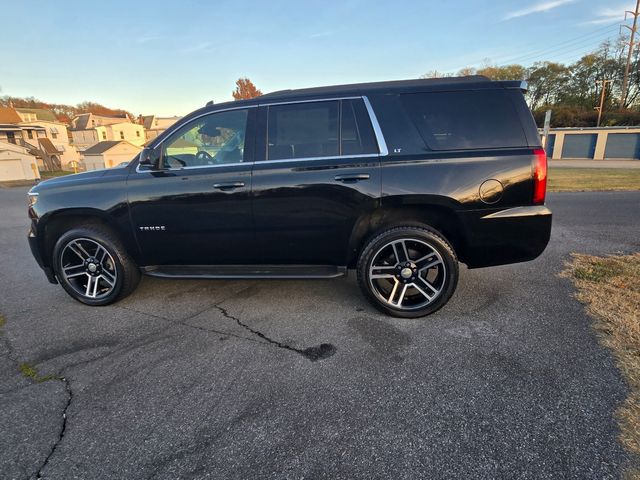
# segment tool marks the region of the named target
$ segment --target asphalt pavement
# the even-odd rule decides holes
[[[25,188],[0,188],[0,312],[6,321],[0,332],[0,479],[194,479],[481,478],[528,479],[561,478],[598,479],[617,478],[628,460],[616,440],[615,410],[627,393],[610,354],[598,344],[582,305],[575,300],[571,283],[558,275],[571,252],[605,254],[640,250],[640,192],[551,194],[548,202],[555,215],[552,239],[547,251],[534,262],[479,270],[462,269],[459,287],[449,304],[434,315],[420,320],[395,319],[378,313],[362,298],[352,275],[346,279],[314,281],[178,281],[144,278],[136,293],[114,306],[93,308],[74,302],[60,287],[49,284],[28,251]],[[39,375],[57,377],[39,382],[19,372],[21,363],[36,367]]]

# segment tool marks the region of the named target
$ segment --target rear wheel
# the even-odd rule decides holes
[[[367,243],[360,256],[357,269],[360,288],[373,305],[380,310],[393,316],[415,318],[431,314],[446,304],[454,292],[457,285],[458,275],[458,262],[454,250],[446,239],[437,231],[427,227],[396,227],[379,234]]]
[[[67,293],[75,299],[87,305],[98,306],[110,304],[124,297],[133,291],[139,282],[140,274],[138,269],[126,252],[117,238],[107,229],[98,225],[90,225],[71,230],[61,236],[56,243],[53,254],[56,277]]]

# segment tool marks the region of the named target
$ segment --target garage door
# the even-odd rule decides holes
[[[610,133],[607,137],[607,141],[605,151],[605,158],[618,159],[640,159],[640,134],[628,133]]]
[[[26,179],[22,168],[22,164],[20,160],[7,159],[9,160],[0,160],[0,181],[22,180]]]
[[[564,138],[564,142],[562,150],[562,158],[589,159],[593,159],[594,155],[597,138],[597,134],[567,134]]]

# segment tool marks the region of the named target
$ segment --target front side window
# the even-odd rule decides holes
[[[244,161],[246,128],[247,126],[248,110],[242,109],[210,114],[188,123],[172,135],[165,143],[163,154],[163,163],[165,167],[170,168],[196,167],[225,164],[239,163]]]

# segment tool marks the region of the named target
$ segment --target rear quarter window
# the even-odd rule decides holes
[[[428,148],[432,150],[460,150],[527,146],[527,141],[517,112],[505,90],[476,90],[474,91],[436,92],[408,94],[401,95],[401,102]]]

